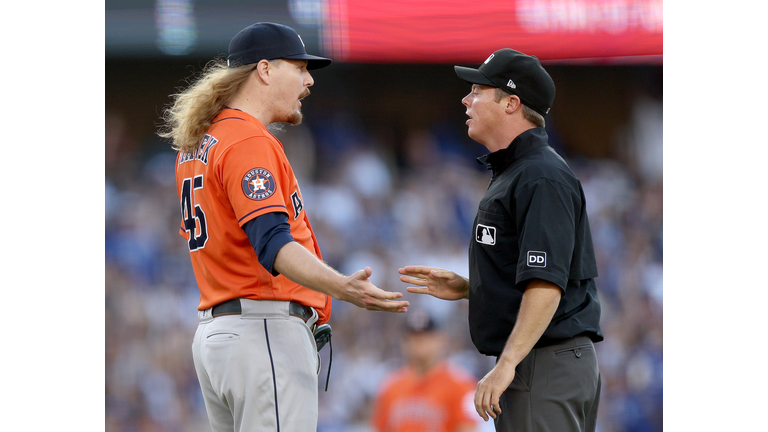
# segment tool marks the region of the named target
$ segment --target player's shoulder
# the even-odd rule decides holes
[[[445,379],[457,383],[473,386],[476,384],[476,380],[474,376],[462,367],[455,364],[450,361],[446,361],[443,366],[443,372],[445,376]]]
[[[384,393],[393,389],[397,389],[402,387],[404,383],[406,383],[412,379],[412,374],[407,367],[401,367],[397,369],[392,371],[385,376],[382,380],[379,387],[382,393]]]
[[[388,374],[386,381],[394,383],[398,383],[411,380],[413,379],[413,372],[409,367],[405,366],[401,366]]]
[[[279,155],[283,155],[282,145],[270,132],[263,127],[248,120],[237,117],[223,117],[211,126],[208,132],[211,135],[219,142],[217,153],[221,155],[228,153],[235,149],[239,151],[254,152],[270,152]]]
[[[403,380],[402,370],[396,370],[390,372],[383,377],[376,387],[375,395],[376,403],[379,404],[386,404],[398,398],[400,394],[402,394],[406,381]]]
[[[236,116],[226,116],[215,119],[208,131],[209,134],[215,136],[226,145],[233,145],[240,142],[248,140],[254,140],[257,142],[270,142],[275,139],[265,128],[249,120],[245,117],[240,117]]]

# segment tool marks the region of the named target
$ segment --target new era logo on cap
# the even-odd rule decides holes
[[[546,267],[546,252],[536,251],[528,251],[527,256],[527,265],[531,267]]]

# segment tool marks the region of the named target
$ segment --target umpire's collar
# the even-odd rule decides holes
[[[484,165],[495,174],[501,171],[533,150],[548,145],[548,136],[543,127],[540,127],[527,130],[519,135],[512,141],[508,147],[482,156],[477,158],[478,162]]]

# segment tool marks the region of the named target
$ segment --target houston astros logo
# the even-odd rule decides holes
[[[268,198],[272,196],[276,189],[275,179],[269,171],[263,168],[253,168],[244,175],[242,182],[243,193],[250,199],[260,201]]]

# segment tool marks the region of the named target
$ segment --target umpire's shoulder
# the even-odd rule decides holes
[[[520,169],[519,180],[520,184],[542,179],[546,179],[561,183],[568,185],[572,185],[578,181],[576,177],[564,159],[550,147],[546,146],[528,157],[526,157]]]

